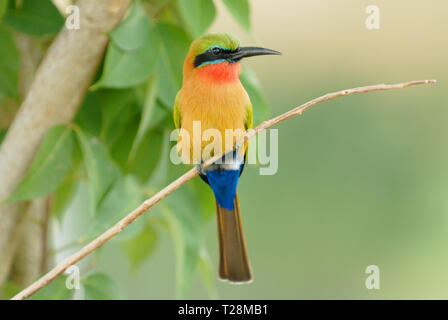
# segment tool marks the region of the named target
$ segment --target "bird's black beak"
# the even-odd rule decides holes
[[[231,59],[237,61],[242,59],[248,57],[263,55],[281,55],[281,53],[277,51],[265,48],[259,47],[240,47],[238,50],[231,54]]]

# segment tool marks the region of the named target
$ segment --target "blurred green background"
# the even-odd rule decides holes
[[[270,118],[325,93],[365,85],[437,78],[438,84],[387,92],[379,92],[341,98],[314,107],[301,116],[279,124],[279,170],[274,176],[260,176],[256,165],[247,165],[239,185],[239,195],[247,244],[254,273],[254,282],[246,285],[231,285],[217,280],[217,239],[215,217],[210,218],[198,239],[204,243],[212,263],[205,287],[197,272],[186,297],[194,299],[220,298],[227,299],[448,299],[448,210],[447,181],[448,149],[445,140],[448,135],[447,80],[448,35],[447,2],[442,0],[424,1],[300,0],[251,0],[252,36],[240,26],[221,1],[215,1],[217,16],[209,31],[232,33],[241,39],[243,45],[258,45],[282,51],[284,56],[255,58],[242,62],[256,72],[270,106]],[[103,271],[117,281],[123,299],[170,299],[179,297],[175,249],[172,238],[158,219],[163,215],[165,200],[142,218],[150,225],[153,221],[157,230],[157,242],[151,255],[135,269],[124,251],[122,240],[108,242],[93,255],[77,264],[84,270]],[[88,194],[83,180],[61,223],[52,221],[53,243],[57,251],[56,262],[74,251],[80,246],[68,246],[70,250],[61,250],[65,244],[85,235],[93,223],[89,211]],[[368,290],[365,286],[367,265],[377,265],[380,269],[380,290]],[[380,10],[380,30],[368,30],[365,26],[367,5],[377,5]],[[151,188],[163,185],[156,176]],[[194,204],[181,210],[195,210]],[[163,172],[163,165],[155,171]]]
[[[210,30],[230,32],[240,37],[244,45],[261,45],[284,52],[283,57],[250,59],[246,63],[256,70],[271,105],[271,115],[276,115],[324,93],[368,84],[391,83],[420,79],[437,79],[439,84],[391,92],[375,93],[338,99],[315,107],[298,118],[289,120],[279,126],[279,170],[275,176],[259,176],[257,166],[248,166],[239,185],[239,191],[245,231],[254,272],[254,282],[247,285],[234,285],[218,282],[218,297],[230,299],[448,299],[448,211],[447,180],[448,149],[446,144],[448,118],[447,91],[448,24],[446,20],[447,1],[320,1],[252,0],[252,21],[255,38],[248,37],[218,2],[218,17]],[[172,298],[174,294],[174,260],[169,238],[163,235],[153,257],[133,274],[129,274],[129,264],[121,255],[117,244],[107,244],[99,264],[118,279],[130,299]],[[380,267],[380,290],[366,290],[364,269],[371,263]],[[364,23],[367,16],[364,9],[372,3],[380,7],[380,30],[367,30]],[[206,239],[216,271],[217,253],[216,224],[214,220],[208,224]],[[190,293],[190,298],[208,298],[196,278]]]

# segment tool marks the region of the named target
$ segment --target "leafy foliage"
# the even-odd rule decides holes
[[[249,68],[245,66],[243,69],[243,72],[240,79],[251,99],[251,102],[254,108],[254,125],[261,123],[268,115],[269,110],[267,101],[263,93],[261,85],[258,80],[254,72]]]
[[[11,281],[7,281],[3,284],[2,288],[1,293],[2,291],[2,296],[6,299],[10,299],[20,292],[21,290],[20,286],[15,283],[16,282]]]
[[[141,83],[149,78],[154,71],[156,66],[159,53],[158,52],[159,40],[154,28],[150,27],[148,22],[147,31],[138,33],[140,26],[132,24],[131,27],[124,28],[113,37],[107,51],[103,73],[96,87],[105,87],[118,88],[131,87]],[[132,47],[132,45],[136,45],[135,49],[129,50],[124,49],[120,46],[128,47]],[[131,43],[127,40],[130,37],[135,40]]]
[[[150,127],[152,119],[153,119],[152,115],[153,115],[156,103],[157,84],[155,76],[148,81],[148,82],[145,100],[144,101],[141,118],[137,133],[131,151],[131,157],[133,157],[135,151],[139,146],[144,136],[147,132]]]
[[[55,217],[60,221],[61,221],[66,210],[70,202],[73,198],[78,182],[74,173],[70,175],[67,175],[57,189],[53,192],[52,203],[52,212]]]
[[[121,291],[115,282],[111,277],[104,273],[97,272],[91,274],[81,281],[83,286],[85,299],[88,300],[114,300],[123,298]]]
[[[8,197],[7,201],[11,201],[24,200],[46,196],[57,188],[70,168],[73,149],[73,132],[68,126],[58,126],[51,129],[46,136],[32,164],[28,173],[13,193]]]
[[[8,0],[1,0],[0,3],[0,19],[2,18],[6,11],[8,6]]]
[[[144,10],[140,1],[135,1],[129,13],[117,28],[116,28],[110,32],[110,36],[112,40],[120,49],[128,51],[137,49],[143,45],[143,43],[148,36],[150,32],[151,28],[151,24]]]
[[[217,295],[215,281],[216,273],[212,262],[207,250],[204,247],[200,249],[199,255],[198,266],[198,270],[201,276],[204,286],[211,298],[217,299]]]
[[[169,142],[169,134],[173,128],[172,111],[175,96],[182,84],[183,62],[193,39],[206,32],[216,17],[216,9],[212,0],[162,0],[152,1],[134,0],[131,8],[120,24],[109,33],[110,40],[102,66],[71,125],[54,127],[47,134],[27,175],[10,197],[10,201],[24,200],[52,194],[52,215],[62,221],[79,186],[87,185],[91,222],[82,239],[91,239],[109,228],[156,191],[184,172],[187,167],[173,165],[169,159],[169,152],[173,144]],[[176,262],[176,294],[181,298],[188,297],[189,287],[197,271],[210,297],[216,297],[215,279],[216,273],[203,241],[204,227],[214,215],[215,205],[212,194],[207,185],[197,178],[165,199],[147,215],[139,218],[115,238],[134,270],[150,257],[156,248],[160,232],[168,232],[172,237]],[[0,5],[0,19],[4,12],[4,18],[0,22],[0,95],[18,98],[17,88],[19,59],[12,30],[23,32],[41,39],[48,39],[62,27],[64,20],[50,0],[9,1],[7,6]],[[81,280],[85,299],[118,299],[123,297],[118,287],[107,274],[94,270]],[[267,105],[253,71],[245,68],[241,79],[253,101],[255,123],[261,122],[267,114]],[[73,299],[73,290],[65,289],[65,277],[61,276],[34,297],[38,299]],[[250,31],[248,0],[222,0],[230,12],[243,27]],[[0,132],[0,142],[4,133]]]
[[[242,27],[244,27],[247,31],[251,32],[250,15],[250,7],[249,0],[222,0],[229,11]]]
[[[4,21],[9,25],[18,31],[37,36],[41,35],[58,33],[64,23],[64,19],[58,10],[50,0],[42,0],[38,1],[32,0],[21,0],[21,6],[7,11],[4,16]]]
[[[155,128],[147,132],[143,138],[133,157],[129,160],[126,171],[136,176],[140,181],[142,183],[146,182],[156,168],[160,160],[161,155],[164,144],[165,137],[163,131],[159,129]]]
[[[213,1],[205,0],[179,0],[178,2],[183,18],[184,18],[188,28],[192,34],[194,38],[201,36],[208,28],[212,23],[215,17],[216,13],[216,9],[214,5]]]
[[[45,287],[29,298],[32,300],[71,300],[74,296],[75,290],[66,288],[66,284],[67,276],[63,275],[59,275],[55,280]]]
[[[78,141],[82,151],[83,159],[88,178],[90,198],[92,207],[92,212],[94,212],[97,206],[104,195],[113,182],[118,177],[119,173],[118,169],[112,161],[111,161],[106,149],[100,140],[79,130],[77,132]]]
[[[88,92],[84,99],[84,101],[76,115],[74,122],[79,126],[85,131],[90,134],[94,136],[99,136],[101,132],[101,127],[103,115],[101,107],[101,101],[98,94],[95,92]]]
[[[182,72],[183,62],[188,51],[192,39],[184,29],[178,26],[164,22],[157,23],[157,29],[161,38],[160,55],[161,55],[157,70],[158,78],[159,96],[162,102],[170,108],[173,107],[175,96],[180,88],[182,83]]]
[[[0,129],[0,146],[7,132],[7,130],[5,127],[4,129]]]
[[[95,223],[92,234],[93,236],[105,231],[113,224],[137,207],[146,198],[141,187],[133,176],[126,176],[121,179],[117,180],[106,195],[104,200],[101,204],[97,211],[95,219]],[[141,218],[136,221],[118,235],[114,240],[126,240],[131,238],[138,234],[145,226],[141,223],[145,221]]]
[[[4,24],[0,22],[0,44],[1,42],[0,51],[0,93],[14,98],[18,98],[18,91],[17,84],[18,80],[19,54],[12,33]]]
[[[142,231],[142,232],[133,238],[125,241],[121,244],[124,251],[130,260],[131,268],[135,269],[145,260],[149,257],[154,250],[156,246],[157,242],[157,235],[156,231],[153,226],[148,224]]]
[[[193,277],[199,258],[200,240],[200,232],[201,220],[200,213],[197,202],[191,201],[193,197],[188,194],[188,189],[184,188],[184,190],[175,192],[165,199],[163,208],[162,208],[166,222],[174,243],[177,262],[176,270],[177,276],[177,296],[180,298],[186,298],[189,286]]]

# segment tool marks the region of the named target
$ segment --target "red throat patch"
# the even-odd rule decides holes
[[[237,80],[239,76],[241,70],[241,66],[239,62],[231,63],[227,61],[223,61],[223,62],[212,64],[207,65],[197,69],[197,72],[200,77],[208,81],[213,81],[211,82],[219,83],[232,82]]]

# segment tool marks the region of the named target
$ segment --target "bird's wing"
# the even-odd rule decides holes
[[[246,115],[245,124],[246,130],[254,128],[253,127],[253,112],[252,103],[251,105],[250,101],[246,107]],[[244,160],[241,168],[240,175],[241,175],[244,169],[245,164],[247,157],[247,152],[249,144],[249,140],[244,143],[244,149],[245,151],[244,156]]]
[[[175,127],[178,129],[181,127],[181,120],[180,101],[180,92],[182,91],[179,91],[176,96],[174,106],[174,110],[173,115]]]
[[[245,124],[246,130],[249,129],[253,128],[253,111],[251,103],[249,103],[246,107],[246,115]]]

